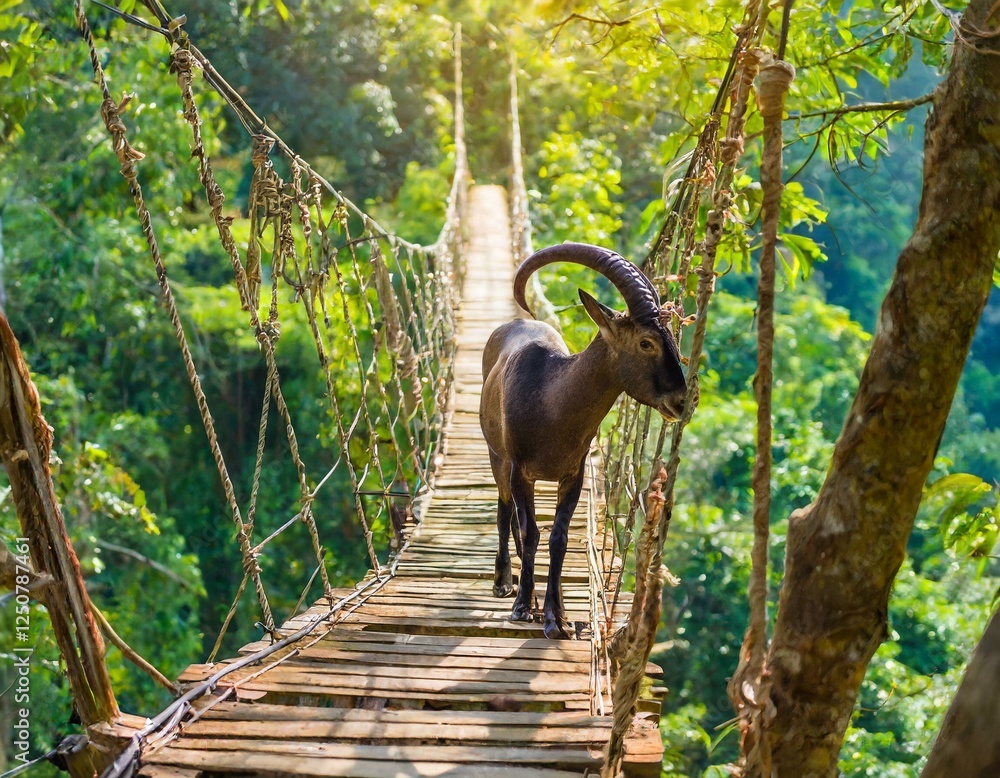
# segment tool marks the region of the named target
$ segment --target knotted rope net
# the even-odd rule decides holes
[[[625,737],[633,721],[641,685],[661,617],[663,584],[677,582],[663,564],[663,552],[672,516],[682,437],[698,403],[698,369],[707,330],[709,305],[715,288],[717,254],[733,202],[733,179],[744,149],[744,125],[753,84],[767,55],[759,47],[766,25],[767,3],[750,2],[725,75],[662,228],[642,268],[669,301],[664,307],[664,324],[671,327],[679,343],[682,325],[694,323],[687,363],[687,396],[682,418],[671,425],[652,418],[652,412],[627,398],[619,403],[616,423],[604,444],[608,472],[608,522],[613,527],[612,547],[604,552],[606,585],[615,592],[611,613],[618,601],[623,577],[614,562],[619,555],[626,557],[634,546],[635,592],[626,625],[611,637],[609,653],[613,669],[614,723],[602,775],[615,776],[621,774]],[[766,638],[766,531],[768,505],[755,510],[755,524],[759,534],[754,555],[755,573],[751,594],[751,625],[744,650],[746,656],[761,657]],[[739,709],[744,732],[750,727],[752,704],[763,673],[762,660],[752,665],[737,687],[747,693]],[[780,198],[780,124],[783,100],[777,109],[778,153],[776,170],[772,156],[768,172],[778,184],[768,196],[775,219]],[[690,273],[697,277],[696,313],[686,317],[682,300]],[[768,223],[772,269],[776,220]],[[767,403],[765,433],[769,450],[770,407]],[[640,508],[644,516],[640,532],[635,531]],[[706,199],[709,207],[702,223],[702,209]],[[758,383],[770,385],[766,375]]]
[[[281,636],[261,564],[274,540],[285,533],[304,532],[313,555],[291,616],[297,612],[317,580],[332,611],[336,603],[323,536],[328,517],[317,514],[316,496],[339,473],[346,473],[374,578],[382,580],[394,574],[395,562],[406,541],[405,524],[418,518],[422,497],[428,492],[452,383],[455,346],[455,316],[461,273],[462,225],[468,182],[462,102],[460,28],[455,33],[454,177],[440,234],[432,246],[415,245],[393,234],[336,189],[261,120],[190,40],[180,19],[171,18],[157,0],[146,2],[157,24],[118,12],[127,19],[162,34],[169,44],[170,69],[176,76],[184,118],[191,129],[191,149],[222,249],[229,258],[244,323],[257,342],[265,371],[252,480],[244,500],[238,496],[188,339],[166,261],[157,241],[155,222],[143,196],[140,164],[144,157],[130,142],[123,116],[131,98],[114,99],[81,0],[75,0],[76,19],[89,48],[92,67],[103,96],[101,112],[131,195],[222,486],[244,572],[208,659],[213,662],[248,586],[254,590],[262,629],[275,639]],[[324,472],[311,472],[302,456],[293,413],[285,399],[276,352],[282,329],[295,307],[301,308],[313,342],[338,446],[335,462]],[[229,103],[250,135],[249,157],[253,172],[247,204],[249,239],[241,243],[232,230],[236,211],[229,211],[206,148],[196,96],[199,89],[214,89]],[[296,471],[297,509],[291,517],[266,514],[261,509],[262,470],[268,458],[287,457]],[[287,445],[277,452],[267,445],[268,426],[281,428]],[[392,530],[387,549],[379,541]]]

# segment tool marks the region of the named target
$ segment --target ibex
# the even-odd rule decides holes
[[[550,263],[564,261],[584,265],[606,276],[622,294],[629,311],[619,314],[579,289],[580,300],[600,331],[587,348],[572,355],[561,337],[549,324],[520,318],[500,326],[490,335],[483,357],[484,384],[481,398],[480,423],[490,451],[490,462],[499,493],[497,516],[499,547],[495,560],[494,595],[503,598],[513,593],[509,540],[515,512],[514,540],[522,562],[518,590],[510,619],[528,622],[534,601],[534,565],[539,539],[534,507],[535,480],[558,481],[557,505],[549,541],[550,564],[543,610],[544,634],[549,639],[568,638],[560,579],[567,544],[569,524],[582,490],[585,463],[595,433],[618,397],[624,393],[659,412],[666,420],[676,420],[682,412],[686,389],[678,348],[661,318],[660,298],[649,280],[632,264],[613,251],[586,244],[567,243],[537,251],[520,266],[514,280],[514,299],[526,311],[525,288],[530,274]]]

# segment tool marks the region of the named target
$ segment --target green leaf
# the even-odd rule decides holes
[[[645,234],[655,220],[659,221],[665,213],[664,203],[662,199],[654,199],[644,208],[640,216],[639,223],[639,234]]]
[[[974,492],[990,491],[990,487],[980,477],[967,473],[955,473],[942,477],[927,487],[924,494],[925,498],[932,498],[944,495],[967,495]]]
[[[793,285],[795,275],[801,271],[803,278],[808,278],[815,264],[825,260],[825,256],[816,241],[807,236],[790,233],[782,233],[779,237],[786,248],[791,252],[795,261],[789,264],[782,253],[783,263],[786,271],[786,275],[791,274],[789,280]]]

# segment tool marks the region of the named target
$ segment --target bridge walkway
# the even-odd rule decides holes
[[[496,539],[495,522],[496,493],[478,420],[482,349],[492,328],[516,315],[511,296],[512,264],[506,202],[502,188],[482,186],[471,189],[470,249],[467,256],[464,301],[460,310],[455,397],[433,493],[422,505],[394,577],[377,586],[373,573],[357,586],[373,590],[308,637],[259,664],[232,673],[196,705],[195,721],[183,724],[178,737],[145,748],[139,773],[150,778],[189,778],[200,775],[286,775],[391,778],[417,776],[560,778],[598,773],[610,726],[610,693],[593,633],[594,616],[601,612],[596,589],[608,582],[592,581],[589,554],[603,532],[593,467],[573,522],[563,578],[568,619],[577,623],[578,640],[544,640],[541,623],[510,622],[511,599],[496,599],[491,592]],[[547,573],[546,536],[554,508],[555,485],[540,485],[537,501],[542,537],[537,577],[543,592]],[[286,634],[330,611],[325,600],[281,627]],[[202,681],[219,669],[217,665],[192,665],[179,679],[186,684]],[[658,759],[648,745],[632,750],[659,775]],[[267,643],[245,645],[241,653],[253,653]],[[624,599],[614,621],[624,617]]]

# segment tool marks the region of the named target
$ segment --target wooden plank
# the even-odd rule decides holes
[[[510,598],[495,597],[492,593],[492,584],[474,590],[446,593],[440,592],[435,586],[421,591],[410,591],[398,588],[380,591],[368,601],[366,605],[403,605],[421,607],[450,608],[454,609],[476,607],[489,610],[510,607]],[[584,590],[572,589],[564,592],[564,599],[572,598],[580,605],[589,604],[589,598]]]
[[[481,634],[504,635],[527,637],[543,635],[543,624],[534,622],[492,621],[487,620],[459,622],[435,619],[409,619],[401,617],[383,617],[373,616],[367,617],[356,615],[346,618],[344,623],[357,623],[365,632],[369,629],[379,630],[394,629],[429,636],[473,636]]]
[[[418,605],[410,603],[392,604],[368,603],[344,621],[364,621],[375,623],[386,617],[390,619],[420,619],[430,623],[438,621],[449,622],[489,622],[493,626],[508,624],[512,605],[512,599],[500,600],[502,606],[493,609],[477,608],[460,605]],[[566,603],[565,616],[568,621],[589,620],[589,610],[580,605],[576,606]],[[510,629],[520,629],[520,623],[512,623],[508,625]]]
[[[510,668],[503,664],[494,668],[482,667],[466,668],[438,667],[427,661],[424,666],[403,668],[395,666],[384,666],[358,662],[336,663],[299,662],[297,657],[286,661],[267,672],[267,678],[284,679],[291,675],[305,674],[314,679],[323,678],[329,675],[338,676],[353,675],[371,678],[398,679],[404,681],[448,681],[456,683],[471,683],[483,681],[504,685],[525,684],[534,689],[542,690],[575,689],[578,681],[583,675],[575,665],[558,666],[543,672]],[[203,676],[207,677],[213,671],[203,668],[182,676],[181,681],[187,682]],[[228,678],[233,681],[257,672],[258,668],[251,667],[232,673]],[[547,685],[552,689],[542,689]]]
[[[353,651],[376,654],[391,660],[403,656],[414,658],[424,658],[428,662],[435,662],[444,657],[452,657],[459,661],[468,658],[518,659],[523,661],[563,663],[589,664],[590,660],[589,641],[578,641],[588,648],[587,653],[580,652],[564,651],[558,647],[538,649],[479,645],[452,645],[440,646],[405,643],[369,643],[362,639],[371,633],[359,631],[359,639],[355,641],[322,640],[318,645],[336,651]],[[559,643],[572,643],[576,645],[577,641],[559,641]]]
[[[581,673],[560,673],[550,672],[541,674],[519,671],[502,671],[459,670],[452,668],[413,668],[402,674],[398,668],[368,667],[360,665],[323,666],[309,665],[307,672],[284,663],[269,670],[255,682],[240,684],[240,688],[264,689],[272,685],[293,685],[308,679],[309,686],[385,692],[404,691],[427,693],[443,692],[447,693],[494,694],[536,692],[540,693],[587,692],[589,688],[589,675]],[[205,679],[210,673],[189,668],[179,679],[182,683],[198,682]],[[255,668],[234,672],[219,682],[219,686],[230,686],[239,682],[240,676],[249,677]]]
[[[450,778],[566,778],[571,775],[580,775],[580,771],[570,772],[555,769],[483,764],[467,765],[437,761],[406,763],[323,757],[301,757],[291,758],[287,755],[263,753],[206,751],[169,747],[145,758],[147,764],[168,765],[216,772],[234,772],[259,776],[295,775],[322,778],[434,778],[446,775]]]
[[[140,770],[138,774],[141,778],[197,778],[202,774],[198,769],[189,769],[168,765],[145,765]]]
[[[215,719],[231,721],[331,721],[386,722],[392,724],[417,724],[428,727],[451,723],[474,726],[543,728],[548,727],[611,728],[611,720],[606,716],[593,716],[588,713],[570,712],[499,711],[485,710],[367,710],[363,708],[320,708],[285,705],[272,705],[256,702],[251,704],[227,701],[218,703],[204,714],[206,720]]]
[[[238,688],[240,692],[262,693],[265,700],[270,699],[266,695],[288,696],[305,695],[320,698],[345,698],[347,705],[365,697],[389,700],[416,701],[442,707],[457,704],[479,705],[500,709],[535,709],[540,706],[547,710],[590,710],[590,693],[544,692],[524,691],[501,687],[485,691],[475,691],[460,687],[450,690],[431,692],[426,690],[379,688],[375,685],[363,686],[347,684],[342,685],[310,683],[308,677],[292,683],[281,683],[270,681],[267,674],[259,679],[241,684]],[[227,684],[220,682],[219,688],[228,688]]]
[[[432,726],[422,723],[393,723],[381,721],[358,722],[354,721],[327,722],[305,721],[228,721],[213,719],[202,719],[185,728],[185,739],[198,737],[253,738],[276,740],[308,740],[338,742],[353,741],[405,741],[409,743],[435,742],[450,743],[566,745],[573,744],[600,746],[608,739],[608,727],[506,727],[452,723],[437,723]]]
[[[601,756],[600,749],[583,747],[574,749],[545,747],[527,748],[512,746],[456,746],[440,745],[426,746],[394,745],[390,746],[343,744],[338,743],[322,744],[305,742],[232,738],[201,738],[187,736],[171,744],[168,750],[188,750],[206,752],[242,752],[258,755],[268,754],[388,762],[416,763],[438,761],[453,764],[472,763],[478,765],[492,763],[511,765],[536,765],[542,763],[560,767],[586,767],[598,765]],[[149,761],[159,761],[154,757]]]
[[[358,663],[364,666],[393,666],[400,672],[399,668],[421,668],[431,665],[438,668],[466,668],[481,671],[500,669],[527,671],[537,673],[554,671],[559,672],[589,672],[591,662],[589,658],[569,662],[549,659],[524,659],[505,656],[459,655],[442,651],[432,655],[425,651],[413,653],[399,653],[392,651],[357,651],[318,647],[303,650],[294,660],[286,660],[285,665],[310,667],[319,662],[337,668],[350,663]],[[253,653],[254,646],[263,647],[265,643],[246,645],[240,653]]]
[[[205,713],[205,719],[249,721],[315,721],[378,722],[419,725],[429,727],[450,723],[474,726],[543,728],[552,727],[611,728],[610,718],[580,713],[559,712],[555,713],[491,711],[447,710],[371,710],[356,708],[326,708],[263,704],[259,703],[248,704],[232,702],[221,702]]]
[[[499,603],[504,602],[503,598],[496,598],[492,593],[492,581],[471,581],[466,579],[441,576],[434,580],[423,578],[399,577],[386,584],[374,597],[387,597],[395,595],[407,597],[419,596],[424,598],[447,599],[481,599]],[[581,587],[568,587],[564,596],[587,597],[588,589]],[[622,592],[619,598],[630,598],[632,593]],[[492,568],[492,557],[490,563]]]
[[[439,561],[431,562],[419,561],[413,562],[405,561],[401,562],[398,568],[400,575],[421,575],[437,578],[443,573],[447,573],[452,577],[462,577],[492,581],[494,574],[492,569],[458,567],[448,564],[445,558]],[[568,584],[589,585],[589,571],[583,568],[567,568],[561,579],[564,585]],[[542,589],[543,582],[547,582],[548,565],[536,564],[535,576],[536,590]],[[519,569],[515,567],[515,577]]]
[[[591,647],[588,641],[553,641],[541,638],[510,636],[500,637],[483,634],[470,636],[430,636],[373,630],[359,630],[336,626],[323,638],[323,642],[348,641],[379,642],[423,646],[488,647],[495,648],[537,650],[548,652],[584,654],[590,655]]]

